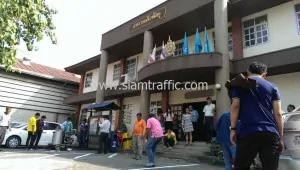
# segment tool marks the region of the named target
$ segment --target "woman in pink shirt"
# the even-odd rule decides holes
[[[148,118],[147,123],[145,137],[146,139],[150,133],[150,135],[148,139],[146,148],[149,162],[146,165],[146,167],[154,167],[155,165],[155,154],[156,148],[158,144],[162,139],[164,135],[163,134],[163,130],[159,121],[155,118],[155,114],[149,114],[149,120]]]

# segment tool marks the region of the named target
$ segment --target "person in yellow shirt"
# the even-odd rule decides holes
[[[167,133],[165,135],[163,140],[164,142],[165,147],[171,149],[173,148],[175,144],[177,144],[176,136],[174,132],[170,129],[167,129]]]
[[[37,124],[37,120],[40,116],[40,113],[36,113],[34,117],[33,115],[28,121],[27,132],[28,130],[28,136],[26,142],[26,147],[28,150],[32,150],[34,142],[35,142],[36,136]],[[30,144],[28,147],[29,142]]]
[[[137,116],[137,120],[135,122],[132,133],[133,143],[133,147],[134,155],[133,159],[140,160],[142,156],[144,141],[144,137],[146,130],[146,124],[145,120],[142,119],[142,115],[143,114],[139,113],[135,116]]]

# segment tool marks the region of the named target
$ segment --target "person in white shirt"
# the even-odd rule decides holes
[[[206,137],[206,141],[207,143],[211,143],[212,138],[213,128],[215,112],[215,104],[212,103],[212,100],[209,96],[207,99],[207,106],[206,104],[203,110],[204,114],[204,119],[203,123],[205,124]]]
[[[11,109],[10,107],[6,107],[6,111],[4,113],[0,113],[0,148],[1,146],[3,141],[6,134],[7,129],[11,130],[10,129],[10,122],[11,114],[10,116]],[[1,149],[0,151],[2,151]]]
[[[105,115],[104,114],[103,118],[100,119],[99,128],[100,126],[100,135],[99,144],[99,148],[97,153],[100,154],[104,152],[104,154],[107,154],[108,153],[109,137],[111,122],[109,120],[109,116]]]

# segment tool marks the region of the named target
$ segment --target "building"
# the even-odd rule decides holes
[[[38,112],[42,115],[46,115],[48,121],[58,122],[60,123],[66,119],[71,114],[77,111],[75,106],[64,104],[63,99],[77,93],[80,79],[73,74],[57,69],[34,63],[25,58],[22,60],[17,60],[17,63],[13,67],[14,72],[6,72],[2,66],[0,72],[0,104],[1,112],[4,112],[6,107],[8,106],[12,108],[12,121],[21,122],[26,122],[33,115]]]
[[[165,112],[167,107],[171,107],[174,113],[181,114],[187,105],[193,105],[198,111],[202,111],[207,96],[212,97],[216,102],[218,116],[229,109],[229,100],[226,89],[222,86],[220,90],[215,89],[215,84],[223,84],[232,76],[245,71],[253,61],[261,61],[268,65],[268,79],[279,86],[284,110],[288,104],[299,105],[299,98],[296,94],[300,91],[298,87],[300,83],[300,0],[232,0],[228,1],[224,0],[191,0],[187,2],[182,0],[169,0],[163,3],[102,35],[101,56],[99,55],[69,67],[64,70],[82,75],[80,89],[80,94],[65,99],[66,104],[79,104],[82,109],[93,102],[113,101],[122,106],[121,115],[130,130],[133,125],[136,113],[141,112],[145,115],[149,112],[156,112],[157,108],[161,108]],[[166,91],[155,90],[151,91],[143,90],[116,90],[112,89],[104,90],[97,85],[105,83],[109,86],[121,85],[123,81],[122,74],[126,81],[134,81],[145,82],[149,80],[153,82],[161,82],[165,80],[173,80],[179,82],[193,81],[198,82],[207,82],[210,90],[200,91],[172,90]],[[193,51],[196,28],[200,30],[200,35],[203,45],[205,26],[210,38],[210,44],[213,49],[211,53],[190,54],[186,56],[182,54],[184,32],[188,35],[189,52]],[[171,57],[148,64],[149,55],[156,44],[158,60],[162,41],[167,42],[169,36],[176,42],[175,57]]]

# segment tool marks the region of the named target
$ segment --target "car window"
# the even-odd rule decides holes
[[[44,123],[44,130],[55,130],[59,125],[54,123]]]

